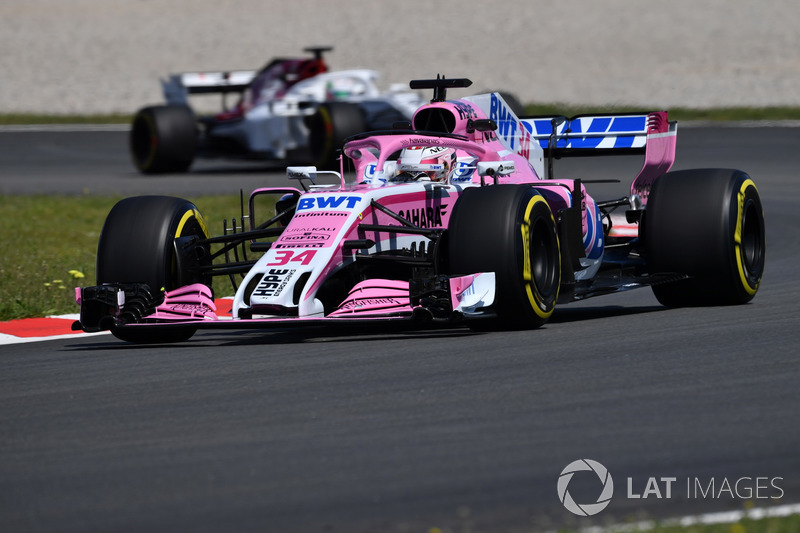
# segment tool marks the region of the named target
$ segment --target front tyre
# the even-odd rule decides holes
[[[668,173],[656,180],[649,197],[645,217],[646,252],[650,271],[654,273],[673,272],[691,277],[668,283],[654,285],[652,289],[659,302],[670,307],[744,304],[752,300],[759,288],[765,266],[765,224],[760,196],[752,179],[742,171],[725,169],[701,169]]]
[[[133,162],[139,171],[145,174],[151,174],[187,171],[194,159],[198,142],[198,135],[194,114],[188,106],[176,105],[161,105],[142,108],[134,117],[129,137],[130,151]]]
[[[528,185],[497,185],[479,188],[468,188],[463,192],[455,206],[449,223],[447,242],[447,258],[450,274],[457,275],[490,272],[496,273],[496,293],[495,308],[498,317],[490,326],[501,328],[536,328],[544,324],[553,313],[558,296],[561,274],[560,251],[555,221],[549,206],[543,197]]]
[[[186,269],[176,256],[175,239],[181,237],[195,237],[202,239],[209,237],[205,221],[195,205],[185,199],[163,196],[141,196],[123,199],[113,207],[106,220],[99,240],[97,256],[97,284],[110,283],[143,283],[148,285],[152,292],[167,291],[195,283],[202,283],[210,286],[211,278],[197,269]],[[190,338],[196,330],[192,328],[112,328],[112,333],[122,340],[139,343],[176,342]],[[210,264],[210,251],[207,245],[194,248],[195,265]]]

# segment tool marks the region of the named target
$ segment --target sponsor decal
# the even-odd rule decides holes
[[[474,295],[476,291],[474,283],[471,283],[467,288],[457,295],[457,298],[459,302],[463,301],[466,297]]]
[[[276,243],[271,247],[276,249],[281,248],[322,248],[328,245],[324,243],[311,243],[307,242],[293,243]]]
[[[377,184],[384,185],[387,181],[386,177],[376,177],[375,174],[377,169],[377,165],[373,163],[366,166],[364,173],[364,182],[371,184]]]
[[[167,305],[166,307],[171,311],[182,314],[203,315],[210,315],[214,314],[212,309],[210,309],[207,305],[201,304],[181,303]]]
[[[335,195],[315,195],[300,198],[296,211],[311,210],[323,210],[346,209],[353,209],[362,198],[359,196]]]
[[[278,240],[273,246],[275,248],[322,248],[330,245],[332,236],[338,229],[334,227],[324,226],[313,226],[309,227],[305,227],[287,228]]]
[[[520,122],[515,117],[512,111],[506,107],[496,95],[492,93],[490,107],[490,119],[494,120],[498,125],[497,134],[509,148],[527,159],[530,158],[531,135],[529,130]]]
[[[400,210],[398,214],[410,221],[415,225],[423,228],[436,227],[441,227],[443,224],[443,218],[447,213],[448,205],[438,205],[433,207],[421,208],[404,210]]]
[[[603,245],[602,216],[599,209],[595,204],[593,212],[586,210],[586,203],[584,199],[583,204],[583,208],[586,212],[587,226],[587,231],[584,237],[584,245],[587,258],[592,259],[598,259],[602,256],[604,247]]]
[[[285,233],[308,232],[326,232],[330,233],[335,232],[339,229],[335,227],[319,226],[314,226],[310,227],[288,228],[283,232]]]
[[[475,158],[471,158],[467,161],[461,160],[457,161],[451,180],[452,183],[457,183],[468,182],[472,180],[475,169]]]
[[[461,120],[466,120],[468,119],[477,118],[478,116],[475,110],[471,105],[466,102],[460,101],[450,101],[455,107],[458,113]]]
[[[378,306],[396,306],[405,305],[405,303],[393,298],[365,298],[346,302],[339,308],[342,310],[349,310],[356,309],[367,306],[373,307]]]
[[[401,141],[401,146],[405,146],[426,145],[424,146],[433,145],[438,145],[443,143],[443,141],[439,139],[433,138],[409,138]]]
[[[308,244],[322,246],[326,245],[331,236],[330,234],[318,233],[307,231],[307,232],[284,235],[279,239],[279,243],[284,244]]]
[[[638,115],[636,116],[584,117],[570,121],[559,126],[559,133],[563,135],[568,131],[571,138],[567,139],[562,137],[558,141],[558,147],[567,148],[629,148],[637,146],[644,146],[644,135],[647,131],[647,115]],[[552,132],[552,125],[549,119],[537,119],[524,123],[529,127],[535,128],[537,134],[541,136],[548,135]],[[539,142],[542,148],[546,148],[549,140],[541,137]],[[582,133],[591,134],[586,136],[578,136]]]
[[[294,218],[320,217],[330,216],[339,217],[344,217],[349,216],[349,213],[343,212],[329,212],[314,212],[300,213],[296,214]]]
[[[291,269],[269,269],[264,275],[254,291],[251,295],[265,297],[275,297],[279,296],[297,270]]]
[[[409,151],[421,151],[427,149],[430,154],[437,154],[442,152],[446,150],[447,148],[443,146],[433,146],[429,147],[423,146],[413,146],[406,149]]]
[[[298,262],[303,265],[308,265],[312,260],[317,251],[318,250],[307,250],[299,253],[289,250],[280,250],[275,253],[276,256],[272,262],[266,263],[267,266],[275,266],[286,265],[291,262]]]
[[[282,237],[282,240],[293,241],[307,240],[313,242],[325,241],[331,237],[327,234],[321,234],[310,232],[305,232],[301,234],[290,235]]]

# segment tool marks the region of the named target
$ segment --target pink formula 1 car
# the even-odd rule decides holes
[[[254,190],[241,228],[229,228],[220,236],[210,238],[202,215],[190,201],[171,197],[134,197],[120,201],[108,215],[97,250],[97,286],[76,289],[82,316],[74,327],[88,331],[109,330],[121,340],[144,343],[186,340],[199,328],[245,328],[372,321],[447,322],[482,328],[536,328],[546,322],[558,304],[649,285],[660,302],[669,306],[740,304],[751,301],[758,289],[765,263],[764,217],[756,185],[744,171],[720,169],[669,171],[675,157],[676,124],[668,121],[666,112],[566,117],[518,118],[498,93],[446,100],[446,89],[470,86],[469,79],[438,79],[411,81],[411,89],[434,89],[433,100],[416,111],[411,123],[397,123],[394,129],[354,135],[344,146],[339,172],[289,166],[288,177],[303,186]],[[644,154],[644,164],[625,197],[601,201],[589,194],[590,179],[553,179],[553,159],[584,154]],[[236,289],[231,316],[217,315],[210,285],[213,276],[229,276]]]

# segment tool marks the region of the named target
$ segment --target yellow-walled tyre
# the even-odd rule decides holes
[[[98,245],[97,258],[97,284],[110,283],[143,283],[148,285],[154,294],[162,290],[170,291],[189,284],[202,283],[210,287],[211,277],[198,271],[182,269],[176,259],[175,238],[196,236],[201,239],[209,237],[204,219],[195,205],[184,199],[165,196],[141,196],[123,199],[112,208],[103,227]],[[119,338],[130,342],[147,343],[178,342],[189,338],[195,333],[194,329],[138,328],[112,328],[112,333]],[[210,264],[210,251],[206,245],[195,250],[199,255],[195,264]]]
[[[485,187],[465,189],[457,202],[450,219],[447,235],[447,272],[454,275],[482,272],[496,272],[496,294],[495,309],[498,318],[489,326],[501,328],[538,328],[547,321],[555,309],[561,278],[561,258],[555,221],[549,206],[543,197],[528,185],[497,185]]]
[[[672,307],[726,305],[744,304],[752,300],[760,286],[765,264],[765,221],[760,197],[754,181],[744,172],[727,169],[701,169],[671,172],[656,180],[648,200],[644,224],[646,259],[650,273],[672,272],[690,276],[686,279],[652,286],[653,292],[661,304]]]

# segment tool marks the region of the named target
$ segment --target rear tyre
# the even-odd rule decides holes
[[[528,185],[497,185],[485,187],[465,189],[456,204],[449,223],[446,251],[450,274],[459,275],[481,272],[496,272],[496,294],[495,307],[497,319],[477,326],[518,329],[541,327],[550,317],[557,301],[561,275],[560,252],[555,221],[549,206],[543,197]]]
[[[202,283],[210,286],[211,278],[196,271],[182,270],[178,265],[174,244],[174,238],[195,236],[199,238],[208,238],[208,233],[204,220],[196,206],[187,200],[164,196],[142,196],[123,199],[113,207],[106,220],[99,240],[97,256],[97,284],[110,283],[146,283],[154,293],[194,283]],[[159,328],[112,329],[112,333],[122,340],[139,343],[179,342],[191,338],[196,328]],[[210,262],[209,248],[201,248],[198,263]]]
[[[765,226],[762,205],[755,184],[747,174],[738,170],[720,169],[701,169],[668,173],[656,180],[649,197],[645,217],[646,250],[649,269],[652,273],[674,272],[691,278],[652,286],[653,292],[660,303],[669,307],[727,305],[744,304],[753,299],[760,285],[765,263]]]
[[[194,115],[189,107],[177,105],[143,107],[134,117],[129,138],[132,160],[139,171],[146,174],[151,174],[187,171],[193,161],[197,148],[197,129]]]
[[[353,135],[365,132],[367,128],[367,123],[362,111],[358,105],[344,102],[328,102],[319,106],[316,112],[309,118],[309,148],[313,162],[319,169],[338,170],[338,152],[343,146],[345,139]]]

